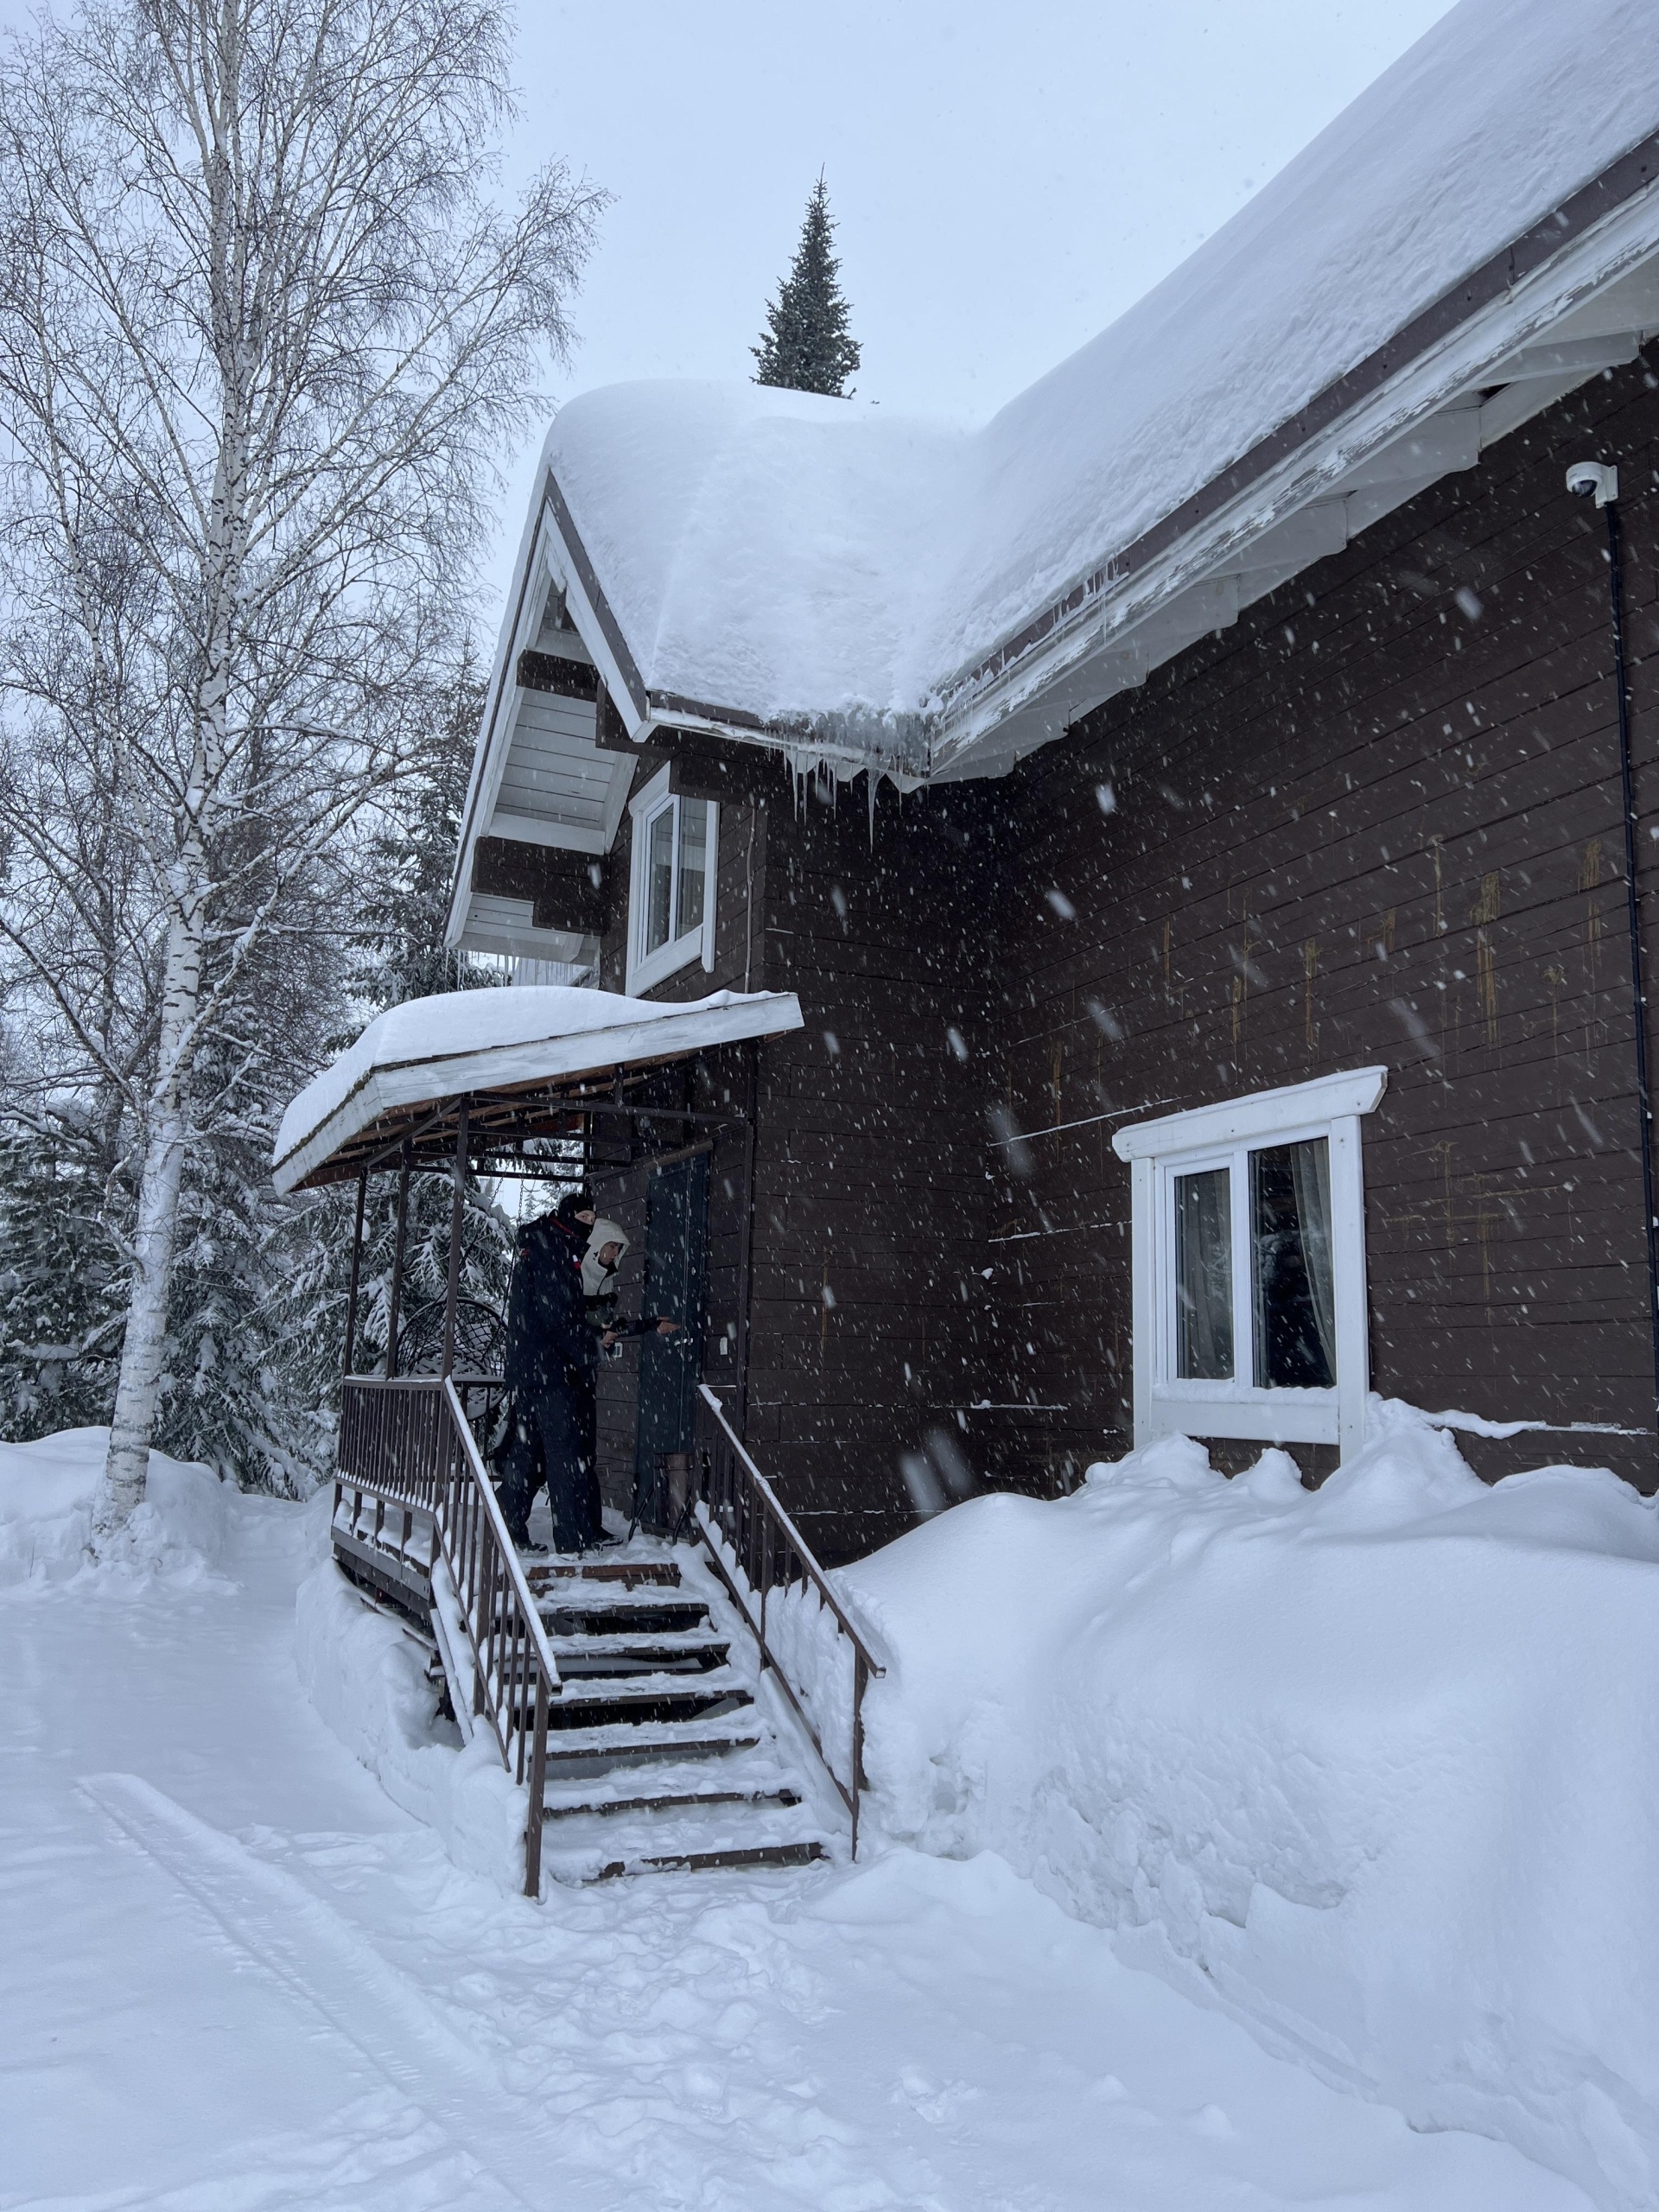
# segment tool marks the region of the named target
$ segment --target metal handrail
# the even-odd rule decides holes
[[[515,1597],[524,1611],[538,1664],[542,1668],[550,1694],[562,1689],[562,1680],[534,1597],[506,1526],[504,1515],[474,1434],[458,1396],[454,1377],[444,1377],[442,1383],[456,1435],[493,1534]]]
[[[562,1689],[556,1662],[464,1410],[450,1377],[348,1377],[343,1387],[336,1510],[344,1490],[360,1490],[429,1516],[432,1530],[431,1566],[441,1558],[453,1590],[474,1675],[470,1709],[488,1721],[505,1767],[530,1789],[525,1840],[525,1892],[539,1896],[549,1698]],[[374,1465],[351,1465],[364,1456]]]
[[[861,1794],[869,1787],[863,1771],[862,1702],[868,1680],[883,1676],[886,1670],[846,1611],[791,1516],[730,1423],[713,1389],[699,1382],[698,1394],[746,1478],[747,1489],[763,1519],[763,1536],[758,1560],[751,1540],[748,1559],[739,1563],[746,1582],[760,1598],[760,1618],[756,1621],[722,1560],[715,1538],[721,1536],[736,1550],[733,1531],[721,1529],[704,1499],[699,1499],[694,1521],[711,1558],[756,1637],[763,1668],[770,1667],[850,1814],[852,1853],[856,1858]],[[854,1652],[854,1676],[849,1781],[843,1784],[803,1702],[808,1694],[804,1685],[792,1683],[771,1648],[766,1633],[766,1601],[771,1589],[786,1586],[797,1578],[789,1570],[793,1560]]]
[[[432,1389],[442,1378],[430,1374],[401,1374],[390,1377],[377,1373],[347,1374],[343,1379],[343,1385],[370,1383],[378,1389],[420,1390]],[[448,1378],[459,1386],[506,1389],[504,1379],[499,1374],[455,1370]]]
[[[886,1673],[869,1651],[859,1630],[848,1616],[798,1528],[747,1450],[731,1427],[715,1393],[708,1384],[700,1382],[697,1388],[778,1526],[797,1552],[804,1573],[835,1617],[841,1630],[863,1656],[873,1674],[879,1676]]]

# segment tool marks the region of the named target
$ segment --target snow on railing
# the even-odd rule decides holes
[[[505,1769],[528,1790],[524,1893],[539,1896],[549,1699],[563,1688],[543,1627],[452,1379],[429,1376],[348,1378],[343,1385],[335,1498],[336,1514],[343,1491],[365,1495],[404,1510],[406,1548],[409,1513],[427,1515],[431,1529],[429,1569],[442,1654],[462,1729],[470,1735],[480,1718],[489,1726]],[[456,1678],[470,1668],[472,1683]]]
[[[804,1540],[730,1423],[713,1389],[700,1382],[702,1491],[693,1516],[697,1532],[758,1642],[763,1669],[769,1667],[850,1813],[853,1856],[857,1851],[860,1798],[869,1786],[863,1768],[863,1700],[868,1681],[885,1673],[860,1629],[855,1625]]]

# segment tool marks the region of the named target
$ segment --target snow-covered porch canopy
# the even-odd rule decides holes
[[[1466,468],[1537,411],[1635,353],[1659,327],[1659,43],[1647,0],[1463,0],[1169,278],[977,430],[898,417],[870,406],[739,384],[640,383],[586,393],[562,410],[546,441],[493,669],[449,918],[450,943],[577,958],[578,900],[504,897],[536,846],[586,858],[611,849],[635,767],[630,749],[658,731],[687,731],[917,783],[995,774],[1448,473]]]
[[[542,986],[488,988],[435,995],[390,1008],[370,1023],[358,1040],[310,1083],[286,1109],[274,1150],[273,1181],[281,1192],[346,1179],[373,1165],[449,1166],[455,1157],[461,1107],[467,1107],[469,1148],[478,1152],[570,1131],[575,1118],[621,1104],[645,1071],[720,1046],[784,1033],[803,1026],[794,994],[717,992],[700,1001],[677,1004],[639,1000],[589,988]]]

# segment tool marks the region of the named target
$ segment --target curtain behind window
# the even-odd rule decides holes
[[[1230,1193],[1230,1172],[1224,1167],[1175,1177],[1177,1325],[1176,1373],[1183,1378],[1230,1380],[1234,1371]]]
[[[1300,1233],[1302,1254],[1317,1332],[1331,1376],[1337,1372],[1329,1151],[1328,1140],[1319,1138],[1288,1147]]]

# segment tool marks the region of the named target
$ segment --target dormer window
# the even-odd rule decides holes
[[[666,767],[629,804],[632,826],[626,988],[630,995],[646,989],[697,959],[709,972],[714,966],[715,874],[718,809],[714,802],[672,792]]]

